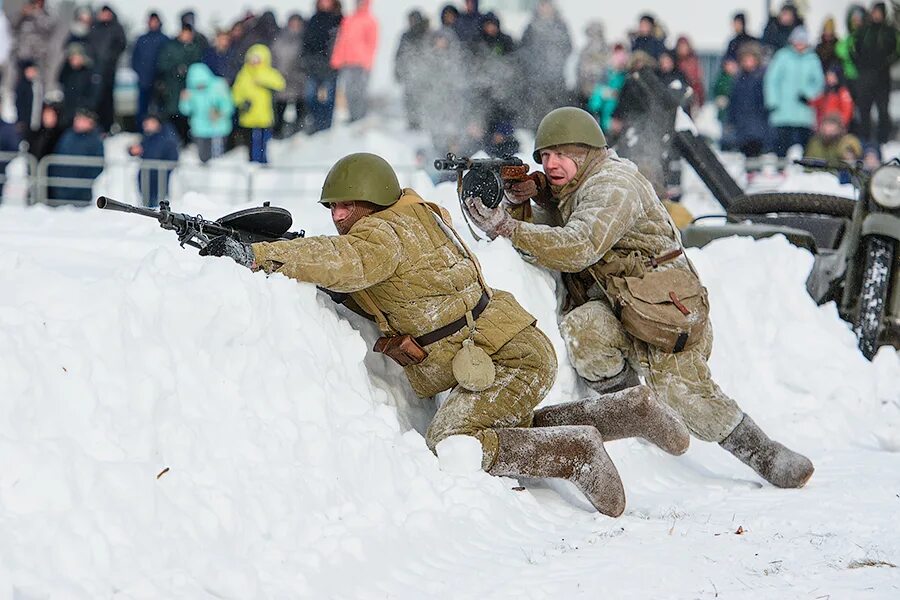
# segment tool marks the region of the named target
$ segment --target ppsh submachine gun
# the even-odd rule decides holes
[[[194,215],[172,212],[168,201],[161,201],[157,210],[134,206],[101,196],[96,201],[98,208],[133,214],[156,219],[161,228],[175,232],[182,247],[186,245],[202,249],[215,237],[226,235],[245,243],[270,242],[280,240],[290,240],[306,236],[304,231],[294,232],[288,231],[293,223],[291,213],[285,209],[271,206],[266,202],[261,206],[234,212],[213,221],[206,220],[200,215]]]
[[[437,171],[456,171],[458,194],[461,200],[476,197],[480,198],[482,203],[489,208],[496,208],[502,201],[504,193],[504,182],[514,182],[534,178],[535,174],[529,174],[529,166],[517,157],[475,159],[457,156],[450,153],[444,158],[435,160],[434,166]]]

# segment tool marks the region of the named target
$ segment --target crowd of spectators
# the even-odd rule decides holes
[[[250,13],[207,38],[198,28],[195,11],[181,13],[174,37],[166,36],[159,12],[149,12],[145,30],[131,44],[130,65],[137,77],[137,104],[135,123],[143,139],[129,148],[130,155],[147,160],[178,160],[179,150],[189,143],[195,143],[202,164],[238,145],[246,145],[252,162],[267,164],[267,141],[303,131],[311,134],[332,127],[337,87],[341,82],[351,121],[364,118],[367,112],[368,81],[378,42],[378,25],[370,11],[369,0],[354,0],[354,10],[345,15],[339,0],[316,0],[313,13],[307,18],[298,13],[289,15],[282,28],[273,12]],[[15,151],[23,140],[37,160],[49,154],[103,157],[103,138],[116,130],[113,92],[120,59],[130,44],[112,6],[77,9],[57,52],[53,51],[60,25],[42,0],[29,0],[12,24],[14,36],[7,77],[12,77],[17,115],[13,128],[0,130],[0,149]],[[94,166],[55,165],[50,168],[50,176],[91,180],[100,173]],[[91,189],[56,186],[49,191],[54,200],[89,201]],[[160,199],[158,168],[138,178],[152,206]]]
[[[628,74],[652,70],[688,112],[697,115],[709,100],[715,103],[722,126],[721,148],[754,157],[771,151],[783,157],[791,145],[800,144],[815,156],[852,158],[890,139],[892,124],[888,110],[891,65],[900,57],[900,35],[888,21],[885,3],[848,7],[843,34],[833,18],[827,21],[815,42],[795,4],[787,1],[755,37],[742,12],[733,16],[733,35],[714,73],[707,73],[688,35],[669,36],[663,23],[651,14],[641,15],[634,29],[610,44],[601,21],[586,22],[586,44],[577,50],[554,0],[539,0],[523,34],[516,40],[504,28],[499,14],[481,11],[478,0],[466,0],[460,5],[448,4],[433,16],[413,9],[395,54],[394,74],[401,88],[409,127],[427,132],[435,152],[467,154],[482,150],[497,156],[519,152],[515,128],[534,128],[545,113],[562,105],[579,105],[593,113],[613,143],[630,129],[655,127],[646,103],[634,102]],[[281,25],[273,12],[250,13],[207,37],[198,28],[194,11],[182,12],[170,39],[158,12],[149,12],[145,30],[130,44],[113,8],[78,9],[61,38],[60,25],[41,0],[29,0],[12,24],[14,36],[7,77],[13,77],[17,118],[13,127],[0,127],[0,149],[15,149],[22,140],[37,159],[52,153],[103,157],[103,137],[116,130],[113,93],[119,60],[130,46],[130,63],[138,82],[136,125],[144,138],[128,152],[145,160],[175,160],[186,144],[193,143],[203,164],[239,144],[247,146],[251,161],[266,164],[268,140],[301,132],[314,133],[331,127],[338,87],[343,89],[350,121],[362,120],[368,111],[368,84],[378,42],[378,25],[367,0],[355,0],[346,14],[340,0],[316,0],[312,15],[290,14]],[[91,167],[57,166],[51,174],[96,176]],[[89,199],[84,190],[56,189],[66,199]],[[157,177],[149,177],[150,203],[158,201]],[[575,61],[575,86],[567,85],[567,63]]]

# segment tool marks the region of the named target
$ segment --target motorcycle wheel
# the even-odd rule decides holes
[[[758,215],[772,213],[808,213],[825,215],[837,217],[851,218],[856,204],[856,200],[823,194],[805,193],[760,193],[740,196],[733,201],[728,209],[729,215]]]
[[[878,335],[882,325],[886,308],[886,303],[892,272],[895,250],[893,241],[876,235],[866,238],[865,245],[866,257],[862,280],[857,321],[854,328],[858,339],[858,345],[862,353],[868,360],[872,360],[878,349]]]

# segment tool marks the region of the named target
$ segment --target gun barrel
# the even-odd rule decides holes
[[[110,210],[121,212],[137,214],[158,219],[160,215],[157,211],[134,206],[120,202],[104,196],[100,196],[96,202],[97,207],[101,209]]]
[[[436,170],[440,171],[461,170],[469,169],[469,161],[458,159],[436,159],[434,162],[434,166]]]
[[[516,157],[502,158],[495,158],[473,159],[465,157],[454,157],[452,158],[436,159],[434,163],[435,169],[440,171],[455,170],[469,170],[475,168],[498,169],[502,167],[521,166],[524,164],[521,159]]]

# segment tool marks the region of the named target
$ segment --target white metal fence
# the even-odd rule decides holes
[[[89,204],[95,189],[100,193],[120,200],[149,206],[161,200],[176,198],[192,192],[222,200],[228,204],[240,204],[266,200],[277,201],[317,194],[331,165],[260,165],[252,163],[215,162],[208,164],[152,160],[136,158],[111,159],[65,155],[49,155],[38,161],[28,153],[0,153],[0,166],[10,168],[0,168],[0,186],[11,184],[17,186],[16,195],[23,197],[26,204],[43,204],[52,206]],[[418,166],[402,165],[394,168],[403,187],[411,187],[428,177]],[[70,171],[74,168],[96,169],[102,173],[97,177],[80,177]],[[87,190],[88,201],[70,199],[73,190]]]

